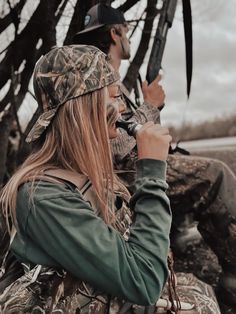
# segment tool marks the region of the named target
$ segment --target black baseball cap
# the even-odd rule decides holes
[[[110,6],[103,4],[98,4],[89,9],[85,17],[84,24],[84,30],[83,30],[79,32],[74,36],[76,37],[82,34],[92,31],[105,25],[116,24],[122,24],[126,23],[126,21],[122,12],[117,9],[113,8]]]

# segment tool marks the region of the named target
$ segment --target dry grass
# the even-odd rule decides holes
[[[180,128],[176,128],[172,126],[169,126],[170,131],[172,136],[175,141],[181,140],[182,141],[202,139],[209,138],[214,138],[223,137],[236,136],[236,115],[230,116],[219,119],[217,119],[210,121],[202,122],[204,123],[194,125],[188,124]]]

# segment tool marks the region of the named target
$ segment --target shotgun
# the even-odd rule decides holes
[[[173,21],[176,9],[177,4],[177,0],[163,0],[163,4],[161,9],[160,10],[160,14],[157,28],[154,39],[150,56],[147,69],[147,73],[146,78],[149,85],[157,76],[160,70],[161,66],[162,59],[166,42],[167,35],[169,28],[171,28]]]

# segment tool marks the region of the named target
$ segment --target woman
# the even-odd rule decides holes
[[[136,135],[138,151],[136,191],[129,202],[130,210],[126,207],[129,197],[128,192],[115,175],[113,171],[109,139],[116,137],[118,132],[115,123],[124,107],[121,95],[118,75],[106,60],[106,56],[97,48],[90,46],[66,46],[59,48],[55,48],[39,60],[34,70],[34,88],[40,111],[38,119],[28,135],[27,142],[36,142],[35,151],[31,154],[5,187],[1,197],[1,203],[5,217],[10,217],[17,231],[10,248],[19,261],[26,264],[32,276],[30,282],[41,283],[40,278],[49,276],[48,267],[58,270],[66,270],[52,282],[48,279],[47,287],[41,288],[40,294],[51,292],[51,301],[44,302],[42,298],[32,305],[27,298],[20,306],[32,314],[35,308],[62,308],[67,314],[82,308],[91,313],[101,310],[103,314],[107,309],[128,306],[121,299],[143,305],[155,304],[159,297],[168,275],[167,260],[171,215],[168,198],[165,193],[167,186],[165,181],[166,161],[171,137],[167,129],[148,121]],[[76,285],[74,297],[68,291],[72,286]],[[69,303],[68,294],[74,301]]]

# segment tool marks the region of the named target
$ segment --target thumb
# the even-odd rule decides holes
[[[145,80],[142,84],[142,91],[145,92],[148,86],[148,82]]]

